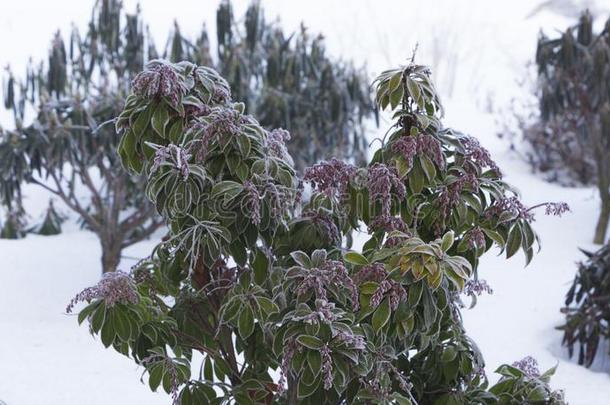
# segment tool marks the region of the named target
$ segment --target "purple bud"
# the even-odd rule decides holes
[[[231,92],[229,87],[225,84],[224,86],[218,86],[220,85],[215,86],[214,91],[213,97],[212,98],[212,102],[218,104],[224,104],[228,103],[231,99]]]
[[[145,70],[136,75],[132,82],[132,88],[134,93],[139,96],[144,98],[151,99],[163,97],[168,97],[173,105],[176,106],[181,102],[182,95],[186,94],[186,88],[179,78],[177,74],[171,66],[163,62],[158,61],[154,61],[147,64]]]
[[[392,150],[396,153],[400,154],[406,161],[409,167],[413,167],[413,158],[417,155],[418,151],[418,145],[417,138],[412,136],[404,136],[392,143]]]
[[[303,271],[302,275],[296,289],[297,297],[312,291],[318,300],[328,301],[327,288],[335,285],[340,286],[349,290],[353,311],[357,311],[359,307],[359,301],[358,290],[355,283],[350,277],[348,272],[343,262],[335,260],[325,260],[319,267],[315,268],[302,269]]]
[[[430,135],[424,134],[413,136],[403,136],[396,140],[392,145],[392,150],[395,152],[400,154],[407,162],[410,168],[413,164],[413,160],[416,155],[426,156],[436,164],[440,168],[444,167],[444,162],[441,145],[437,139]]]
[[[499,168],[492,158],[488,150],[481,146],[479,142],[476,138],[469,136],[465,136],[460,139],[465,151],[465,158],[475,163],[481,167],[488,167],[494,171],[498,176],[501,176],[501,172]]]
[[[363,266],[353,278],[355,284],[359,285],[367,281],[373,281],[379,283],[383,281],[387,275],[384,264],[379,262],[374,263]]]
[[[462,191],[468,187],[474,192],[478,191],[479,185],[477,177],[471,173],[461,173],[456,180],[446,186],[439,195],[436,202],[439,208],[440,213],[443,220],[449,216],[454,208],[459,204]]]
[[[401,284],[395,281],[391,280],[383,280],[379,285],[376,290],[371,297],[370,302],[370,306],[374,308],[378,307],[385,296],[388,296],[390,303],[390,309],[395,310],[399,307],[400,302],[406,300],[407,296],[406,292]]]
[[[570,208],[568,204],[564,202],[553,202],[549,203],[546,203],[545,208],[545,214],[548,215],[552,215],[561,217],[565,212],[569,212]]]
[[[332,388],[333,380],[332,370],[333,370],[332,364],[331,351],[327,344],[324,344],[319,350],[321,355],[322,361],[322,366],[321,370],[323,375],[323,382],[325,390],[329,390]]]
[[[471,249],[478,248],[482,249],[486,247],[486,241],[484,233],[480,227],[476,227],[467,232],[466,238]]]
[[[210,113],[192,126],[190,131],[195,133],[195,144],[193,148],[197,161],[201,162],[205,159],[208,153],[211,142],[216,141],[228,142],[228,138],[241,135],[241,125],[248,120],[241,115],[238,111],[228,107],[222,106],[217,106],[212,108]]]
[[[381,215],[374,218],[371,222],[368,228],[369,233],[372,233],[378,230],[382,230],[388,233],[394,231],[407,232],[408,228],[405,222],[400,217],[392,216],[383,216]]]
[[[401,181],[398,176],[395,168],[387,166],[381,163],[376,163],[368,168],[368,184],[370,202],[373,204],[377,201],[381,201],[382,205],[382,216],[390,216],[392,200],[392,189],[399,199],[404,199],[406,195],[406,190],[405,186]]]
[[[325,194],[330,197],[339,197],[345,193],[350,182],[354,177],[356,173],[356,167],[334,158],[328,161],[324,161],[306,169],[304,174],[303,181],[311,184],[313,188]]]
[[[156,150],[151,169],[151,173],[157,170],[167,161],[171,161],[173,167],[179,170],[185,181],[190,174],[190,170],[188,162],[191,157],[184,149],[174,144],[160,147]]]
[[[526,356],[526,357],[519,361],[513,362],[512,366],[519,369],[529,377],[534,378],[539,377],[540,373],[538,364],[537,360],[530,356]]]
[[[368,232],[373,233],[381,230],[387,233],[395,231],[399,231],[405,234],[405,238],[409,236],[408,227],[404,221],[399,217],[393,216],[379,215],[372,220],[368,227]],[[405,239],[403,237],[394,236],[396,237],[389,237],[385,242],[386,247],[391,247],[395,246]]]
[[[365,349],[364,337],[360,335],[355,335],[352,333],[347,333],[340,330],[334,337],[338,342],[346,344],[347,346],[351,346],[354,349],[361,350]]]
[[[209,115],[212,110],[211,107],[206,104],[201,104],[195,105],[189,104],[184,106],[185,112],[185,116],[190,119],[201,117]]]
[[[418,141],[418,153],[423,154],[427,156],[440,168],[444,168],[444,162],[441,144],[437,139],[430,135],[426,135],[422,134],[417,137]]]
[[[515,196],[504,198],[497,200],[490,206],[486,212],[486,217],[489,218],[493,217],[497,217],[504,212],[508,212],[517,218],[522,219],[529,221],[532,221],[534,218],[533,213]]]
[[[249,181],[245,181],[243,185],[246,194],[243,201],[243,206],[244,210],[251,218],[253,225],[259,225],[261,221],[260,208],[260,195],[255,185]]]
[[[484,293],[493,294],[493,290],[492,289],[485,280],[476,280],[470,279],[466,281],[464,286],[463,293],[470,296],[480,296]]]
[[[172,360],[168,357],[164,357],[157,354],[152,354],[141,360],[144,365],[148,365],[154,363],[163,363],[163,368],[169,377],[170,383],[170,391],[173,401],[173,405],[179,405],[180,403],[179,397],[180,385],[178,378],[178,371],[176,366]]]
[[[289,155],[286,144],[291,138],[290,133],[284,129],[279,128],[273,130],[267,134],[266,147],[270,155],[274,157],[282,159],[286,159]]]
[[[326,242],[333,244],[338,244],[341,240],[341,234],[335,222],[330,214],[312,210],[308,210],[303,212],[302,216],[309,219],[317,228],[322,234]]]
[[[287,341],[284,347],[283,355],[282,360],[280,367],[280,377],[278,383],[278,393],[283,393],[286,388],[286,377],[290,372],[290,364],[294,355],[300,348],[297,343],[295,337]]]
[[[118,270],[117,271],[105,273],[100,281],[95,286],[86,288],[74,297],[70,302],[66,309],[66,313],[71,313],[74,307],[77,303],[85,301],[90,302],[97,299],[104,300],[106,306],[111,307],[118,303],[127,304],[135,304],[139,302],[139,297],[134,280],[130,275]]]

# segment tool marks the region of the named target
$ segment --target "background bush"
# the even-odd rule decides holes
[[[595,252],[584,252],[587,257],[586,261],[580,264],[573,283],[566,296],[565,306],[562,310],[566,315],[566,323],[559,328],[564,331],[563,344],[569,348],[570,357],[578,350],[578,363],[588,367],[592,365],[602,345],[610,340],[610,247],[607,245]],[[610,353],[601,353],[609,356]]]
[[[604,242],[610,213],[610,19],[598,34],[593,32],[593,21],[590,12],[584,12],[578,23],[557,37],[540,36],[536,53],[537,81],[537,96],[539,100],[539,114],[534,116],[533,121],[521,119],[524,140],[529,143],[528,156],[533,168],[550,174],[550,178],[563,181],[567,178],[572,178],[584,184],[596,183],[600,194],[601,208],[593,242],[600,244]]]
[[[9,212],[2,235],[17,237],[24,235],[21,187],[24,183],[35,184],[47,190],[77,214],[83,226],[97,233],[102,249],[102,268],[104,272],[115,271],[123,249],[148,237],[163,224],[146,198],[143,179],[121,170],[116,151],[119,139],[112,122],[123,108],[134,75],[142,69],[145,61],[164,55],[171,59],[187,60],[208,65],[215,65],[230,78],[232,89],[262,120],[263,125],[291,129],[293,139],[288,143],[298,171],[325,156],[341,156],[362,163],[367,146],[363,131],[363,120],[374,112],[365,73],[326,56],[321,36],[310,36],[304,26],[299,33],[287,35],[275,24],[265,23],[262,10],[256,1],[246,12],[243,30],[235,20],[230,2],[222,2],[217,13],[217,56],[212,58],[206,30],[195,40],[182,37],[177,23],[164,52],[157,51],[137,11],[132,14],[124,13],[119,0],[101,0],[96,2],[87,31],[83,36],[75,27],[66,43],[59,32],[53,38],[47,64],[29,65],[26,77],[22,81],[10,74],[5,81],[5,107],[12,110],[15,120],[15,130],[0,130],[0,195]]]
[[[265,20],[263,10],[258,1],[253,2],[242,18],[235,18],[230,1],[224,0],[219,6],[216,17],[216,52],[212,51],[205,26],[195,42],[182,35],[177,24],[169,40],[170,46],[162,56],[174,62],[188,60],[200,65],[215,67],[228,81],[234,98],[244,103],[248,112],[255,114],[262,126],[268,129],[283,128],[290,132],[291,138],[287,145],[298,172],[322,159],[334,156],[361,163],[366,160],[367,140],[364,133],[364,119],[373,115],[375,109],[370,95],[369,80],[364,70],[354,68],[352,64],[327,57],[322,34],[311,34],[304,25],[296,33],[284,33],[277,23],[270,23]]]

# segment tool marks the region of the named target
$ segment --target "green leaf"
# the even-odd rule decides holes
[[[126,318],[126,315],[120,309],[116,308],[113,312],[114,312],[114,323],[116,330],[116,332],[120,339],[124,341],[129,340],[131,332],[130,329],[129,322]]]
[[[301,251],[296,251],[291,253],[290,254],[290,255],[296,263],[305,268],[307,268],[311,267],[311,261],[308,255],[305,253]]]
[[[391,397],[398,405],[412,405],[412,404],[411,400],[405,397],[398,393],[393,393]]]
[[[234,260],[240,267],[244,267],[247,261],[247,252],[245,248],[242,243],[238,240],[233,240],[230,245],[229,249]]]
[[[427,179],[430,181],[436,177],[436,169],[434,163],[426,156],[420,156],[419,159],[421,167]]]
[[[489,392],[493,394],[499,395],[503,393],[510,393],[515,385],[516,380],[508,378],[509,379],[502,379],[497,383],[493,386],[489,388]]]
[[[270,299],[266,297],[257,296],[256,301],[259,306],[266,316],[268,316],[274,313],[278,313],[279,311],[279,307]]]
[[[191,398],[196,396],[195,395],[191,393],[190,387],[186,386],[182,389],[182,390],[180,394],[180,405],[191,405],[196,399]]]
[[[119,154],[121,158],[121,162],[124,167],[133,171],[140,173],[142,168],[142,164],[139,157],[136,152],[137,138],[133,131],[129,130],[122,137],[118,147]]]
[[[503,364],[496,369],[495,372],[503,376],[510,377],[514,377],[519,378],[524,376],[525,375],[523,371],[513,366],[505,364]]]
[[[368,281],[363,283],[360,285],[360,290],[362,294],[372,295],[377,289],[379,285],[377,282],[372,281]]]
[[[280,329],[274,334],[273,339],[272,350],[275,355],[279,357],[282,353],[285,345],[284,344],[284,339],[286,330],[284,327],[280,327]]]
[[[443,235],[442,241],[441,243],[441,247],[444,252],[448,251],[453,244],[454,242],[454,233],[453,231],[449,231]]]
[[[386,325],[390,318],[391,312],[390,308],[389,299],[386,297],[375,311],[372,317],[372,326],[375,333],[378,333],[380,329]]]
[[[169,141],[175,144],[179,144],[180,140],[182,136],[183,130],[182,120],[180,119],[176,119],[174,123],[171,126],[169,132]]]
[[[404,157],[400,156],[396,159],[396,167],[400,178],[404,178],[409,172],[411,170],[411,166],[409,165],[407,161]]]
[[[203,372],[204,378],[208,381],[212,382],[214,379],[213,366],[212,361],[210,356],[208,355],[205,360],[204,365]]]
[[[391,110],[392,109],[393,111],[401,102],[403,98],[404,93],[404,89],[403,86],[399,86],[395,91],[391,92],[389,97]]]
[[[217,198],[222,196],[225,202],[229,202],[238,196],[243,190],[243,185],[239,183],[232,181],[223,181],[216,184],[212,187],[211,194],[211,198]]]
[[[233,297],[233,298],[223,305],[220,312],[221,320],[224,322],[230,322],[239,315],[242,307],[243,302],[237,297]]]
[[[344,259],[349,263],[357,265],[365,265],[369,264],[369,263],[368,259],[359,253],[355,252],[348,252],[344,254]]]
[[[242,161],[241,161],[235,170],[235,173],[239,179],[242,182],[248,179],[249,173],[249,169],[247,164]]]
[[[163,376],[163,371],[164,371],[160,364],[156,363],[149,367],[149,378],[148,380],[149,386],[152,391],[156,391],[160,384]]]
[[[558,365],[558,364],[544,372],[540,377],[540,379],[546,382],[548,382],[550,379],[556,372]]]
[[[308,335],[299,335],[301,336],[297,337],[297,342],[303,346],[308,348],[311,349],[316,350],[320,349],[323,345],[323,342],[318,338],[314,336]]]
[[[407,78],[406,85],[407,83],[407,87],[409,94],[414,101],[419,105],[420,104],[421,92],[418,85],[415,81],[410,78]]]
[[[162,381],[162,385],[164,390],[167,394],[170,394],[172,390],[172,380],[173,380],[172,376],[168,370],[164,370]]]
[[[130,158],[136,153],[136,144],[137,140],[136,136],[133,131],[129,130],[124,133],[121,139],[121,143],[119,149],[123,150],[127,157]]]
[[[216,357],[214,360],[213,364],[214,368],[214,371],[219,380],[224,380],[225,376],[229,375],[231,374],[231,370],[230,368],[224,359],[220,357]]]
[[[82,309],[78,315],[78,321],[79,325],[88,317],[89,317],[94,310],[98,307],[99,303],[100,302],[93,302]]]
[[[376,250],[376,249],[379,245],[379,240],[376,236],[372,236],[366,243],[365,242],[362,248],[364,252],[368,252],[370,250]]]
[[[315,376],[317,376],[321,369],[321,356],[319,351],[315,350],[309,350],[307,353],[307,360],[311,370]]]
[[[508,236],[507,249],[507,253],[506,257],[509,258],[513,256],[519,249],[521,245],[522,237],[520,226],[516,223],[511,229]]]
[[[524,251],[526,251],[532,247],[535,241],[535,234],[529,222],[523,220],[522,225],[522,236],[523,234],[522,243],[522,247]]]
[[[482,228],[482,230],[485,234],[488,237],[493,240],[496,244],[502,248],[504,248],[505,244],[505,241],[501,234],[493,230],[485,228]]]
[[[461,197],[471,208],[475,210],[477,214],[481,213],[483,208],[482,207],[481,202],[477,197],[477,196],[473,194],[468,194],[466,193],[461,195]]]
[[[409,187],[413,194],[418,194],[423,190],[425,182],[425,175],[420,165],[415,161],[413,166],[408,177],[409,183]]]
[[[412,307],[418,306],[417,305],[421,299],[423,290],[423,282],[421,281],[416,283],[409,286],[407,295],[408,297],[409,306]]]
[[[105,304],[101,303],[96,310],[92,313],[91,320],[90,324],[93,331],[93,332],[97,333],[102,327],[104,323],[106,316],[106,309]]]
[[[301,381],[303,381],[306,385],[310,386],[314,384],[317,376],[319,372],[317,374],[312,371],[310,367],[303,367],[300,376]],[[312,351],[307,351],[310,352]]]
[[[532,248],[528,248],[525,252],[526,260],[526,266],[529,265],[529,264],[533,258],[534,252]]]
[[[400,86],[403,72],[402,71],[398,71],[398,72],[391,76],[390,81],[389,79],[388,91],[391,93],[395,91]]]
[[[534,402],[544,402],[549,399],[548,398],[547,392],[545,388],[542,386],[536,386],[529,392],[527,397],[528,401]]]
[[[237,137],[236,138],[238,148],[242,157],[246,158],[250,155],[251,145],[251,144],[250,140],[248,136],[244,134],[242,134]]]
[[[451,345],[445,348],[441,356],[441,362],[445,363],[453,361],[456,357],[457,355],[457,351],[455,347]]]
[[[456,377],[459,370],[459,363],[456,358],[454,360],[447,363],[443,364],[443,374],[446,380],[451,381],[455,380]]]
[[[242,305],[242,311],[239,317],[238,326],[238,330],[240,337],[244,340],[248,338],[253,332],[255,327],[254,320],[253,312],[249,305]]]
[[[130,128],[135,135],[136,139],[141,138],[144,134],[149,124],[151,115],[153,108],[149,104],[144,110],[133,114],[137,114],[137,116]]]
[[[100,336],[103,344],[105,347],[109,347],[113,343],[115,336],[114,323],[111,318],[110,313],[108,313],[105,321],[102,327]]]
[[[316,389],[317,389],[319,384],[320,378],[317,378],[312,385],[306,385],[303,380],[304,379],[300,379],[298,383],[297,392],[298,398],[301,399],[308,397],[315,393]]]
[[[312,252],[311,257],[311,264],[313,267],[317,267],[323,265],[327,257],[327,253],[326,250],[321,249],[317,249]]]
[[[430,327],[434,323],[436,316],[438,310],[436,306],[435,301],[429,288],[424,288],[422,296],[422,303],[424,307],[424,323],[426,327]]]
[[[256,247],[254,259],[252,265],[254,272],[254,280],[257,284],[262,285],[267,278],[269,271],[269,260],[267,256],[263,251]]]
[[[151,119],[151,123],[152,127],[158,135],[164,139],[166,139],[165,133],[165,129],[169,121],[169,114],[168,109],[165,103],[159,103],[153,114]]]

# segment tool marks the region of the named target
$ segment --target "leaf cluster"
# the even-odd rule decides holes
[[[522,249],[530,260],[536,240],[529,212],[518,200],[482,147],[468,136],[441,127],[441,107],[427,69],[413,64],[383,73],[376,82],[380,107],[391,107],[395,122],[368,167],[354,167],[336,160],[320,163],[303,177],[309,186],[307,199],[279,132],[266,130],[227,95],[228,83],[215,71],[185,62],[152,61],[138,77],[116,125],[123,135],[118,153],[125,168],[145,175],[149,197],[168,224],[170,233],[132,273],[139,300],[119,303],[104,311],[119,312],[136,326],[120,334],[116,322],[85,309],[80,320],[88,319],[95,333],[106,334],[102,340],[146,367],[151,387],[163,386],[181,404],[207,403],[400,404],[502,403],[504,397],[523,402],[531,395],[530,383],[519,376],[493,390],[487,389],[483,358],[473,341],[467,337],[461,322],[459,296],[466,281],[478,278],[479,257],[496,244],[510,256]],[[361,249],[351,250],[347,236],[365,226],[370,237]],[[89,307],[101,308],[114,297],[93,299]],[[531,384],[547,387],[542,379]]]
[[[608,167],[600,167],[600,160],[607,160],[608,140],[610,128],[610,74],[607,68],[610,58],[610,19],[599,33],[595,33],[593,29],[594,22],[591,14],[585,10],[577,23],[555,36],[548,37],[542,33],[538,41],[535,60],[537,71],[536,96],[539,108],[532,120],[521,119],[524,140],[530,144],[529,161],[538,170],[548,173],[550,178],[556,181],[565,181],[571,179],[584,184],[592,184],[598,178],[607,176]]]
[[[578,351],[578,363],[590,367],[598,354],[598,349],[602,343],[610,338],[610,330],[609,326],[610,314],[608,307],[610,300],[610,253],[607,245],[594,252],[584,252],[587,257],[586,261],[579,264],[578,271],[571,286],[566,295],[565,306],[562,310],[566,317],[566,323],[558,328],[563,331],[563,343],[568,349],[571,357]]]

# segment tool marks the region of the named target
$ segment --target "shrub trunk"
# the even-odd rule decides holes
[[[610,219],[610,197],[606,192],[606,195],[602,197],[601,211],[598,220],[595,232],[594,241],[595,244],[604,244],[607,231],[608,223]]]
[[[120,238],[115,239],[110,237],[102,239],[101,243],[102,251],[102,256],[101,260],[103,273],[111,272],[116,270],[120,262],[121,254],[122,250]]]

